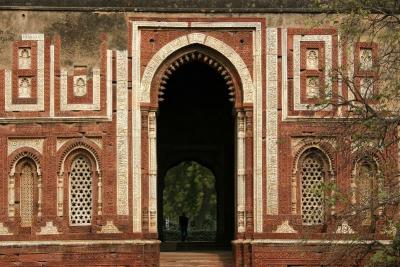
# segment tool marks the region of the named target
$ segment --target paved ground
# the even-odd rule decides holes
[[[203,251],[199,252],[160,252],[160,267],[182,267],[186,266],[195,267],[233,267],[232,252],[230,251],[212,251],[210,252]]]

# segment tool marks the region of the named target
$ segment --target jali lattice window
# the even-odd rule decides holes
[[[72,163],[71,167],[70,178],[70,209],[69,213],[70,221],[70,225],[74,225],[78,226],[85,225],[90,225],[92,218],[92,175],[90,162],[83,156],[78,156]]]
[[[20,183],[20,207],[21,227],[31,227],[34,213],[33,209],[34,201],[34,174],[29,164],[24,164],[21,170]]]
[[[375,181],[377,178],[377,166],[372,158],[366,157],[358,161],[357,165],[356,178],[355,176],[356,182],[357,200],[358,204],[357,207],[361,212],[361,216],[363,217],[362,224],[367,225],[371,223],[371,215],[375,206],[377,205],[377,201],[376,197],[377,193],[377,181]]]
[[[302,218],[303,224],[307,225],[311,225],[322,224],[324,221],[324,196],[322,188],[324,179],[323,163],[319,156],[315,153],[311,153],[305,157],[301,164],[301,188]]]

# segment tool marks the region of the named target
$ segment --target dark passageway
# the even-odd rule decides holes
[[[198,61],[192,61],[181,66],[170,76],[159,106],[157,121],[158,178],[158,191],[159,227],[160,239],[163,240],[162,222],[163,208],[162,200],[166,172],[172,167],[183,161],[195,161],[211,170],[215,174],[217,198],[217,219],[216,224],[217,228],[216,241],[229,243],[233,239],[234,231],[234,130],[233,103],[229,101],[230,96],[224,78],[214,69],[208,65]]]

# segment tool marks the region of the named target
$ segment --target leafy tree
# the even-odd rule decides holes
[[[215,178],[213,174],[210,170],[196,162],[190,161],[186,161],[170,169],[165,176],[165,186],[163,195],[164,211],[164,218],[169,220],[173,225],[177,226],[179,217],[184,211],[189,218],[190,227],[192,228],[215,231],[216,223],[216,203]]]
[[[319,23],[337,27],[341,45],[348,56],[348,62],[331,73],[331,81],[340,81],[349,94],[330,95],[319,104],[321,109],[329,105],[340,108],[342,120],[336,132],[340,138],[344,148],[362,149],[377,152],[380,161],[365,152],[352,174],[354,180],[351,191],[340,192],[336,187],[330,204],[337,206],[337,212],[331,219],[339,225],[344,222],[348,222],[357,230],[351,229],[349,246],[333,246],[335,259],[340,260],[346,257],[356,263],[374,266],[400,266],[399,206],[400,200],[399,175],[397,153],[399,140],[400,108],[400,0],[335,0],[331,1],[316,1],[316,8],[328,15]],[[353,55],[358,43],[362,43],[372,49],[365,51],[366,58],[353,59]],[[348,160],[343,169],[351,167]],[[332,190],[332,185],[326,185],[327,189]],[[345,238],[331,236],[328,238]],[[384,242],[385,239],[392,242]]]

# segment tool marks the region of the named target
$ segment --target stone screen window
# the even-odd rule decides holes
[[[302,220],[304,225],[316,225],[324,223],[324,201],[323,186],[324,178],[323,163],[318,154],[316,153],[311,153],[305,157],[301,163],[301,201],[302,205],[301,209],[302,213]]]
[[[379,184],[377,174],[378,167],[374,159],[370,157],[364,157],[358,161],[356,165],[355,176],[355,183],[356,191],[355,189],[356,201],[356,213],[358,209],[361,217],[362,225],[370,225],[371,223],[372,214],[374,213],[374,209],[378,206],[378,201],[377,197]]]
[[[79,226],[90,225],[92,220],[92,195],[92,172],[90,163],[88,159],[81,155],[80,155],[72,162],[70,176],[69,178],[70,182],[70,212],[69,210],[70,224],[72,226]]]
[[[21,223],[21,227],[31,227],[34,213],[33,209],[34,203],[34,172],[29,164],[24,164],[22,167],[20,177],[21,181],[20,198],[20,209]]]

